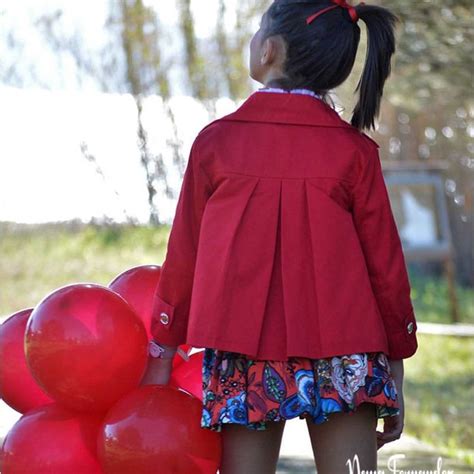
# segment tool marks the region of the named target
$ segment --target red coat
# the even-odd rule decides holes
[[[382,172],[377,143],[344,120],[330,106],[310,95],[254,91],[236,111],[210,123],[200,131],[192,146],[168,243],[167,251],[155,297],[151,328],[153,338],[166,345],[187,344],[243,353],[258,359],[286,360],[289,356],[318,358],[369,351],[383,351],[392,359],[408,358],[417,351],[416,322],[410,296],[410,286],[401,245]]]

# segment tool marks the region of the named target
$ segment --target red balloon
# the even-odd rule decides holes
[[[156,288],[158,284],[161,272],[161,267],[157,265],[144,265],[129,269],[117,276],[108,286],[123,297],[132,307],[143,322],[149,338],[151,338],[150,330],[154,296]]]
[[[101,426],[102,418],[95,415],[74,413],[58,405],[53,403],[29,411],[20,418],[7,435],[2,448],[2,473],[7,474],[27,473],[44,474],[99,474],[103,473],[97,458],[96,447],[96,440]]]
[[[172,370],[181,365],[184,361],[183,357],[178,353],[176,353],[172,361]],[[190,350],[188,345],[180,345],[182,346],[178,346],[185,352],[186,352],[188,355]]]
[[[137,387],[143,376],[148,359],[147,338],[143,325],[130,306],[122,297],[108,288],[93,284],[74,284],[59,289],[44,298],[35,308],[28,321],[25,336],[25,346],[26,358],[32,374],[48,395],[69,408],[81,411],[104,412],[129,391]]]
[[[202,406],[198,399],[179,389],[163,385],[144,385],[129,394],[112,407],[105,417],[101,431],[98,437],[98,456],[105,474],[138,474],[156,472],[183,474],[196,473],[215,474],[220,463],[221,455],[221,434],[200,427]]]
[[[182,363],[175,369],[171,370],[170,385],[176,386],[185,390],[197,398],[202,402],[203,398],[202,379],[202,370],[204,350],[191,355],[188,361]]]
[[[122,296],[132,307],[143,322],[149,339],[152,339],[151,330],[151,322],[154,297],[161,273],[161,266],[157,265],[141,265],[127,270],[116,277],[112,281],[108,286],[114,291]],[[177,367],[184,359],[177,354],[173,360],[173,367]],[[188,353],[192,346],[184,344],[179,347],[184,351]]]
[[[24,413],[34,408],[54,402],[40,387],[31,374],[26,362],[24,347],[24,338],[27,321],[34,308],[30,308],[17,312],[11,316],[0,325],[0,397],[11,407],[20,413]]]

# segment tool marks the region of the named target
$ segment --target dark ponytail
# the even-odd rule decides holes
[[[351,124],[359,129],[368,128],[375,128],[374,120],[379,115],[381,99],[383,94],[384,85],[391,72],[391,58],[395,51],[395,29],[398,18],[390,11],[382,7],[370,5],[360,5],[356,9],[360,19],[366,24],[368,40],[367,51],[363,73],[354,92],[359,91],[359,99],[353,110]]]
[[[339,7],[323,13],[307,26],[306,18],[319,10],[335,4],[327,0],[312,1],[298,0],[275,0],[267,11],[263,39],[280,34],[286,43],[286,60],[284,66],[284,77],[273,80],[270,85],[286,89],[297,88],[307,88],[321,95],[323,100],[328,103],[330,99],[329,92],[344,82],[352,71],[360,39],[360,28],[358,23],[353,23],[346,8]],[[357,15],[366,24],[368,32],[368,46],[364,70],[355,91],[359,93],[359,99],[354,109],[351,124],[361,130],[375,127],[374,121],[378,115],[385,82],[390,73],[390,62],[395,49],[395,25],[398,19],[390,10],[379,6],[362,4],[356,6]]]

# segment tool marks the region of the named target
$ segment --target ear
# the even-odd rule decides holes
[[[262,52],[260,61],[262,65],[266,64],[270,64],[274,62],[277,54],[277,46],[274,37],[268,37],[264,42],[262,46]]]
[[[281,64],[286,56],[286,46],[283,38],[279,35],[267,37],[262,46],[262,50],[261,63],[262,65],[266,64],[279,63]]]

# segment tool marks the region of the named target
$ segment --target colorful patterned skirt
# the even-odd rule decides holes
[[[370,352],[315,359],[291,357],[286,361],[254,360],[245,355],[234,352],[222,351],[205,347],[202,369],[203,391],[203,404],[201,427],[220,432],[224,423],[241,424],[252,430],[266,430],[266,421],[278,421],[309,416],[314,423],[320,424],[327,420],[330,413],[339,412],[353,413],[362,402],[375,403],[377,418],[400,414],[396,388],[387,357],[384,352]]]

